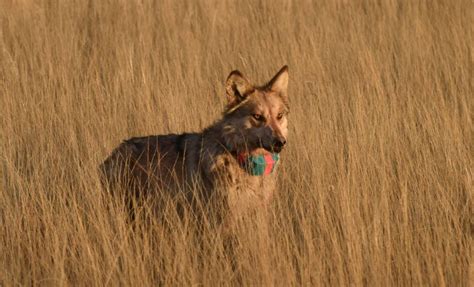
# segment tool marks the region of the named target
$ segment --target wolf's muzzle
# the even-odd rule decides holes
[[[283,148],[286,144],[286,140],[282,138],[275,138],[273,142],[273,148],[272,146],[273,151],[278,153],[282,151]]]

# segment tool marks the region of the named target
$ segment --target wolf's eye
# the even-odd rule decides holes
[[[284,114],[283,113],[279,113],[277,116],[277,119],[280,120],[283,118]]]
[[[252,114],[253,118],[258,121],[264,121],[264,117],[260,114]]]

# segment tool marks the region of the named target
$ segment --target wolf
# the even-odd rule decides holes
[[[285,64],[272,79],[263,85],[254,85],[238,70],[232,71],[227,78],[225,88],[227,103],[221,118],[200,132],[179,134],[157,135],[131,138],[122,142],[100,166],[103,176],[108,183],[121,183],[133,197],[148,196],[159,197],[164,195],[184,198],[194,211],[198,209],[207,214],[213,213],[219,220],[219,224],[227,225],[252,210],[265,209],[274,196],[276,184],[280,154],[287,144],[289,104],[288,97],[288,68]],[[221,209],[217,214],[212,212]]]

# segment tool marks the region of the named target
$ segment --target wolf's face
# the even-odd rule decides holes
[[[245,150],[250,151],[256,150],[262,148],[268,151],[279,153],[283,149],[287,142],[288,124],[288,114],[289,110],[287,89],[288,81],[288,68],[285,66],[265,85],[258,87],[253,86],[239,71],[233,71],[229,76],[227,80],[226,89],[228,100],[228,105],[224,116],[225,130],[224,128],[226,144],[232,148],[241,151]]]

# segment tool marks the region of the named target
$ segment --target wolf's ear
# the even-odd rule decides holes
[[[242,73],[237,70],[231,72],[226,81],[226,93],[229,105],[235,104],[240,102],[246,98],[250,92],[252,92],[254,89],[253,85],[242,75]]]
[[[280,70],[269,82],[267,85],[267,88],[273,91],[277,92],[283,97],[287,98],[288,94],[287,92],[288,84],[288,77],[289,79],[288,72],[288,67],[289,66],[285,65]]]

